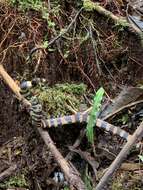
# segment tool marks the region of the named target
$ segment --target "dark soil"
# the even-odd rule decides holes
[[[0,2],[0,55],[1,63],[12,77],[17,81],[23,77],[30,79],[34,76],[46,78],[51,85],[61,82],[73,81],[77,83],[82,82],[86,83],[91,92],[98,89],[102,85],[108,94],[112,99],[125,86],[135,86],[139,84],[143,84],[143,49],[139,37],[132,32],[125,29],[121,31],[116,27],[113,27],[113,22],[96,13],[83,12],[78,19],[75,31],[78,35],[85,36],[84,32],[88,29],[88,25],[83,18],[93,19],[96,30],[93,31],[93,36],[97,42],[97,54],[100,61],[101,75],[99,75],[95,60],[94,53],[91,40],[87,40],[80,45],[80,40],[76,39],[73,44],[65,38],[71,38],[72,34],[72,30],[64,38],[59,40],[63,56],[68,51],[70,51],[66,59],[59,53],[56,42],[51,48],[56,48],[52,54],[48,49],[46,55],[43,50],[39,67],[35,74],[32,73],[40,55],[38,51],[31,62],[26,62],[27,57],[32,48],[41,44],[47,34],[49,42],[53,37],[53,33],[52,29],[48,27],[46,22],[38,11],[30,10],[24,13],[16,8],[13,8]],[[24,174],[27,185],[25,184],[21,187],[26,187],[30,189],[58,189],[50,181],[56,171],[60,171],[52,156],[45,146],[36,129],[31,126],[31,122],[27,113],[19,109],[19,104],[15,97],[9,89],[0,78],[0,135],[0,174],[13,163],[17,163],[17,167],[16,171],[12,176]],[[115,157],[121,149],[124,143],[120,138],[96,129],[96,137],[99,167],[99,176],[102,171],[110,165]],[[72,146],[84,126],[79,126],[73,125],[58,129],[50,129],[49,132],[57,147],[65,157],[69,153],[68,146]],[[114,190],[123,189],[143,189],[143,170],[125,171],[120,170],[114,178],[114,183],[109,187]],[[51,21],[55,22],[57,31],[70,23],[70,18],[73,18],[74,12],[78,7],[75,2],[65,1],[61,3],[61,12],[59,17],[51,14]],[[75,155],[72,160],[81,173],[85,172],[83,169],[87,164],[79,155]],[[138,163],[138,151],[134,151],[128,158],[129,163]],[[80,147],[83,151],[90,152],[93,154],[89,146],[86,138],[84,138]],[[111,154],[106,155],[103,149],[108,149]],[[27,36],[23,40],[20,37],[23,32]],[[92,168],[89,168],[92,177],[93,173]],[[113,13],[118,14],[115,8]],[[110,4],[106,8],[111,9]],[[97,30],[99,34],[99,38],[97,35]],[[120,13],[124,15],[124,11]],[[6,179],[1,182],[6,182]]]

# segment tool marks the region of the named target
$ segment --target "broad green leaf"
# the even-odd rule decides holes
[[[94,96],[94,101],[93,106],[91,112],[89,116],[89,120],[86,128],[86,134],[89,141],[89,142],[93,143],[94,141],[94,136],[93,129],[95,125],[97,117],[97,115],[99,111],[101,106],[101,102],[104,94],[104,89],[101,87],[96,93],[95,98]]]

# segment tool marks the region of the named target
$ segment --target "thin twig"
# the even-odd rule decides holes
[[[39,55],[38,60],[33,72],[34,75],[37,71],[39,67],[41,62],[42,52],[41,50],[39,53]]]
[[[98,71],[99,75],[100,77],[102,73],[100,66],[100,63],[98,58],[97,55],[97,47],[95,39],[94,40],[91,24],[89,27],[89,31],[91,39],[94,52],[94,54],[95,58]]]
[[[87,80],[90,84],[94,91],[95,91],[95,87],[93,83],[89,77],[79,65],[78,68],[81,73]]]
[[[80,146],[78,145],[80,145],[82,140],[84,137],[86,133],[86,129],[82,130],[81,129],[79,136],[78,137],[74,143],[72,147],[75,149],[78,147]],[[71,152],[68,153],[66,157],[66,159],[70,161],[70,159],[71,161],[74,154],[75,153],[71,151]]]
[[[114,116],[118,113],[127,108],[134,106],[138,104],[143,103],[143,100],[139,100],[134,102],[133,102],[121,107],[121,108],[118,109],[113,112],[112,112],[104,117],[104,118],[101,119],[106,120]]]
[[[64,32],[62,32],[57,36],[51,40],[48,44],[48,46],[52,45],[54,42],[60,38],[65,34],[66,34],[71,27],[75,22],[77,18],[83,9],[83,6],[77,13],[74,18],[68,26],[67,28],[62,31]]]
[[[4,35],[4,39],[1,41],[0,45],[0,49],[7,38],[11,31],[15,25],[15,24],[18,19],[15,19],[13,23],[12,24],[12,25],[5,36]]]
[[[65,30],[64,28],[63,31],[58,34],[60,35],[58,35],[51,40],[48,44],[48,48],[50,46],[56,41],[69,31],[69,30],[71,27],[75,22],[77,18],[83,9],[83,6],[77,13],[74,18]],[[44,48],[40,47],[36,47],[38,48],[33,48],[30,53],[29,58],[31,59],[32,58],[32,54],[36,52],[36,51]]]

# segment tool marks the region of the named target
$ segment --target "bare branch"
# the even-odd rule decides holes
[[[18,165],[14,164],[12,165],[7,169],[0,174],[0,181],[2,181],[6,178],[7,178],[13,174],[14,174],[17,168],[17,166]]]
[[[106,173],[103,176],[100,181],[95,190],[103,190],[103,188],[108,181],[116,170],[120,167],[121,163],[122,163],[129,153],[131,149],[135,144],[137,141],[143,137],[143,121],[138,128],[136,130],[132,136],[130,136],[130,138],[121,151],[113,162],[110,166]]]

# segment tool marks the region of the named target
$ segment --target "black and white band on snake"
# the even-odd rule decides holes
[[[61,126],[69,124],[80,123],[87,123],[89,118],[89,117],[88,113],[85,113],[79,112],[75,114],[61,117],[48,119],[45,118],[45,113],[43,116],[42,106],[36,96],[32,96],[30,92],[30,88],[32,88],[32,82],[28,81],[23,81],[20,86],[22,95],[27,99],[29,100],[32,106],[30,109],[30,117],[31,115],[33,125],[38,126],[38,127],[43,126],[44,128],[49,127],[54,127]],[[127,142],[131,135],[124,130],[119,127],[117,127],[102,120],[98,119],[97,118],[96,126],[103,129],[108,132],[110,132],[123,138],[127,140]]]
[[[55,118],[47,119],[43,122],[43,126],[46,127],[54,127],[61,126],[69,124],[80,123],[87,123],[88,121],[89,115],[87,113],[85,114],[79,112],[73,115],[71,115]],[[123,138],[127,140],[128,142],[128,139],[132,136],[124,130],[119,127],[113,125],[100,119],[97,119],[96,126],[99,128],[101,128],[108,132],[110,132],[114,134],[114,135],[118,135]]]

